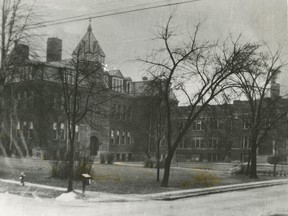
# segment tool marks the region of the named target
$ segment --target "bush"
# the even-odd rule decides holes
[[[153,168],[155,163],[155,161],[151,158],[149,158],[145,160],[144,163],[144,168]]]
[[[153,158],[149,158],[145,160],[143,164],[144,168],[157,168],[157,159]],[[164,168],[165,166],[165,161],[166,160],[162,159],[159,164],[160,168]]]
[[[69,170],[69,162],[67,161],[54,161],[52,162],[51,163],[51,177],[55,178],[66,179],[68,178]],[[79,160],[74,162],[74,168],[73,166],[74,175],[74,179],[78,180],[80,179],[82,174],[84,173],[91,174],[92,167],[94,162],[87,158],[83,158]]]
[[[210,187],[215,186],[220,184],[220,179],[215,175],[210,173],[204,172],[200,172],[202,173],[197,173],[194,177],[194,183],[199,186],[204,187]]]
[[[106,160],[107,164],[113,164],[114,160],[114,154],[112,153],[107,152],[106,155]]]
[[[101,164],[105,164],[106,160],[106,154],[104,153],[100,153],[100,162]]]

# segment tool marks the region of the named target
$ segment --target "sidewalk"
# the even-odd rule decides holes
[[[211,194],[227,192],[232,191],[246,190],[256,188],[287,184],[288,183],[288,179],[279,179],[281,180],[276,180],[256,182],[239,184],[231,185],[218,186],[214,187],[206,188],[183,190],[150,194],[114,194],[101,192],[89,191],[85,191],[85,202],[114,202],[133,201],[156,200],[163,200],[163,201],[180,199],[184,198],[200,196]],[[24,186],[54,190],[66,192],[67,190],[66,188],[50,186],[45,185],[35,184],[27,182]],[[20,185],[18,181],[9,180],[5,179],[0,179],[1,182],[12,184],[16,184]],[[81,194],[81,190],[76,190],[77,193]]]

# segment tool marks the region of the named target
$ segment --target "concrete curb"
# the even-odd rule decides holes
[[[288,179],[280,179],[282,180],[277,180],[265,181],[248,183],[229,185],[220,186],[208,188],[195,189],[179,191],[169,192],[159,193],[146,195],[149,196],[151,199],[156,200],[174,200],[192,197],[200,196],[219,193],[234,191],[246,190],[251,189],[265,187],[280,185],[286,184],[288,183]]]

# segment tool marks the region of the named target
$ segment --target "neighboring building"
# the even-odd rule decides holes
[[[249,121],[250,111],[248,101],[235,100],[233,104],[215,105],[208,107],[194,123],[185,136],[177,149],[175,159],[178,161],[197,161],[220,162],[229,160],[236,161],[247,162],[251,146],[250,139],[250,119]],[[258,149],[258,154],[259,160],[262,156],[265,160],[261,162],[267,162],[267,156],[276,154],[280,156],[282,163],[288,163],[288,137],[287,133],[288,127],[288,118],[286,114],[278,124],[270,129],[265,139],[261,143]],[[287,113],[288,105],[288,99],[282,98],[279,97],[280,89],[278,84],[272,82],[271,91],[271,95],[263,100],[265,111],[262,115],[264,119],[262,122],[263,128],[268,126],[273,120],[273,116],[276,111],[280,113]],[[187,107],[179,107],[179,111],[183,114],[184,121]],[[276,106],[271,106],[273,103],[273,98],[275,98],[278,97]],[[178,119],[180,126],[181,124],[181,118]]]

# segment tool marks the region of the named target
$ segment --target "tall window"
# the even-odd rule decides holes
[[[63,123],[61,123],[60,126],[59,136],[60,140],[65,140],[65,124]]]
[[[126,87],[126,93],[129,94],[130,94],[131,83],[128,81],[127,80]]]
[[[55,140],[57,140],[58,137],[57,124],[56,122],[53,123],[53,127],[52,130],[53,128],[52,133],[52,138]]]
[[[203,138],[202,138],[196,137],[198,138],[193,138],[193,142],[191,143],[193,143],[193,147],[196,148],[203,148]]]
[[[115,76],[112,80],[112,86],[113,90],[119,92],[123,92],[123,80],[118,78],[115,78]]]
[[[127,132],[127,144],[128,146],[131,142],[131,136],[130,132]]]
[[[18,120],[17,125],[17,129],[16,127],[17,133],[17,137],[20,137],[21,135],[21,130],[20,123]]]
[[[216,149],[218,145],[218,139],[216,138],[210,138],[209,141],[209,148]]]
[[[23,136],[24,138],[28,138],[28,125],[26,121],[24,121],[23,124]]]
[[[125,132],[123,130],[121,140],[121,144],[125,144]]]
[[[30,122],[29,127],[29,138],[32,139],[34,138],[34,134],[33,130],[34,130],[33,122]]]
[[[200,120],[196,120],[193,124],[193,130],[199,131],[203,130],[202,123],[202,121]]]
[[[248,117],[244,117],[243,120],[243,129],[249,129],[250,127],[250,119]]]
[[[114,142],[114,130],[112,128],[110,135],[110,142],[113,146]]]
[[[250,148],[250,142],[249,137],[243,137],[242,140],[242,148]]]
[[[118,130],[116,133],[116,144],[120,144],[120,132]]]
[[[80,136],[79,135],[79,126],[77,125],[75,125],[75,141],[79,141]]]

